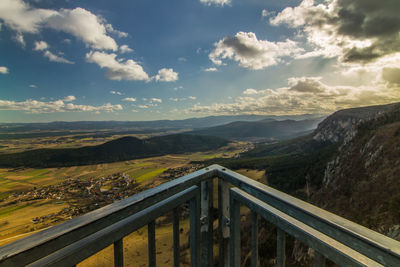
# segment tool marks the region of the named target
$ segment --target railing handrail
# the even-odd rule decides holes
[[[47,229],[7,245],[0,247],[0,264],[6,260],[20,260],[26,256],[30,260],[36,260],[62,248],[115,223],[139,211],[156,203],[161,199],[165,199],[205,180],[217,177],[233,185],[263,201],[275,208],[335,239],[353,249],[384,265],[400,266],[400,243],[390,238],[303,201],[218,165],[212,165],[208,167],[160,185],[123,200],[114,203],[56,226]]]

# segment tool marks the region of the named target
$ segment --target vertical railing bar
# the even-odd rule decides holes
[[[258,215],[256,212],[252,211],[251,214],[251,221],[252,219],[251,228],[251,251],[252,249],[251,256],[251,266],[253,267],[257,267],[258,265]]]
[[[231,259],[230,266],[233,267],[240,267],[241,254],[240,251],[240,216],[240,203],[236,200],[230,194],[230,251]]]
[[[222,179],[218,179],[218,211],[219,215],[218,220],[219,224],[218,228],[219,256],[219,266],[224,267],[229,266],[230,257],[229,256],[229,234],[230,236],[229,227],[229,216],[230,211],[229,206],[229,184]]]
[[[155,267],[156,265],[156,254],[155,235],[155,221],[153,221],[148,224],[148,257],[149,267]]]
[[[213,180],[211,179],[206,181],[201,182],[201,228],[200,226],[201,232],[201,267],[213,267],[213,216],[212,212],[213,198]]]
[[[173,209],[173,245],[174,267],[179,267],[180,249],[180,245],[179,226],[179,217],[178,208],[174,208],[176,209]]]
[[[325,265],[326,261],[324,256],[320,253],[318,251],[314,251],[314,266],[317,267],[325,267]]]
[[[119,267],[123,267],[123,240],[122,238],[114,242],[114,266]]]
[[[191,200],[189,204],[190,208],[190,257],[191,267],[200,267],[200,232],[200,194],[198,194]]]
[[[286,253],[285,249],[286,245],[286,238],[285,233],[282,229],[278,228],[277,229],[277,267],[285,267]]]

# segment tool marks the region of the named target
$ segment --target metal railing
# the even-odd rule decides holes
[[[213,266],[213,224],[214,220],[213,197],[213,179],[218,177],[218,230],[219,266],[240,266],[240,204],[250,208],[252,217],[251,238],[251,265],[258,266],[258,216],[277,226],[277,266],[285,266],[285,237],[287,233],[315,250],[314,266],[324,266],[326,258],[342,266],[400,266],[400,243],[392,239],[305,202],[218,165],[213,165],[132,196],[53,227],[49,228],[25,238],[0,247],[0,266],[73,266],[110,245],[114,245],[114,266],[123,266],[123,237],[146,225],[148,230],[148,266],[156,266],[155,220],[167,212],[173,211],[173,244],[174,266],[179,266],[179,218],[177,209],[180,205],[189,202],[190,226],[189,241],[191,266]]]

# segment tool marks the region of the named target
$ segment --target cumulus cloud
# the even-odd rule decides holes
[[[96,49],[117,51],[118,47],[114,39],[107,35],[106,28],[110,28],[103,19],[87,10],[79,7],[72,9],[65,9],[55,10],[35,8],[21,0],[2,0],[0,3],[0,19],[3,20],[5,25],[17,32],[17,39],[20,43],[24,44],[22,33],[39,33],[42,28],[50,28],[58,31],[62,31],[70,34],[83,41],[86,45]]]
[[[133,60],[129,59],[129,60],[116,59],[117,55],[113,53],[109,54],[104,52],[96,51],[92,51],[86,54],[86,60],[91,63],[95,63],[101,67],[106,69],[106,77],[112,80],[136,80],[149,81],[150,79],[147,73],[143,69],[140,65]]]
[[[214,67],[209,67],[211,68],[207,68],[203,71],[208,72],[214,72],[218,71],[218,69]]]
[[[379,1],[373,0],[329,0],[323,1],[303,0],[297,7],[288,7],[283,10],[274,17],[270,18],[270,23],[274,25],[279,25],[284,24],[292,28],[299,28],[305,33],[308,43],[314,46],[314,51],[307,56],[316,56],[339,57],[340,62],[361,62],[363,63],[373,61],[381,57],[395,53],[400,51],[400,17],[398,13],[400,9],[400,2],[396,0]]]
[[[200,0],[200,2],[204,4],[209,6],[212,5],[220,6],[229,5],[231,4],[231,0]]]
[[[187,98],[191,100],[196,100],[197,98],[198,97],[190,96]]]
[[[303,51],[303,49],[299,47],[296,42],[288,39],[283,42],[272,42],[265,40],[258,40],[255,33],[251,32],[239,32],[233,37],[226,37],[214,44],[215,48],[209,55],[210,60],[217,65],[222,65],[224,59],[230,59],[239,62],[239,65],[245,68],[256,70],[262,69],[276,64],[282,62],[282,58],[284,57],[296,55]]]
[[[294,114],[317,113],[324,114],[332,112],[338,109],[345,108],[382,104],[399,101],[400,99],[400,93],[399,88],[389,87],[382,84],[378,88],[375,86],[331,86],[321,82],[321,77],[293,77],[288,80],[288,86],[275,89],[267,89],[263,90],[247,89],[243,92],[243,96],[237,97],[233,103],[215,103],[211,105],[201,105],[197,104],[186,112],[213,114],[274,114],[278,115],[287,114]]]
[[[122,54],[127,53],[133,52],[133,49],[129,48],[129,46],[127,45],[121,45],[120,47],[120,51]]]
[[[150,101],[150,103],[162,103],[162,99],[156,98],[152,98],[148,101]]]
[[[123,109],[121,105],[113,105],[109,103],[99,106],[83,105],[79,105],[71,103],[64,103],[68,101],[63,100],[59,100],[46,102],[29,99],[24,101],[18,102],[19,101],[0,100],[0,110],[5,110],[24,111],[27,113],[43,113],[66,112],[99,112],[103,111],[108,112],[114,112]]]
[[[14,37],[14,40],[22,46],[22,48],[25,48],[26,47],[26,43],[24,37],[21,33],[17,33]]]
[[[35,41],[34,44],[34,48],[32,48],[36,51],[41,51],[46,50],[50,47],[49,46],[45,41]]]
[[[146,105],[139,105],[137,107],[142,109],[146,109],[149,107]]]
[[[62,100],[62,101],[67,102],[71,102],[77,99],[76,98],[76,97],[72,95],[71,95],[69,96],[68,96],[63,99]]]
[[[176,72],[171,68],[163,68],[158,71],[158,74],[153,77],[156,81],[173,82],[178,80],[178,73]]]
[[[120,38],[127,37],[128,35],[128,33],[124,32],[114,29],[112,25],[111,24],[107,24],[105,25],[107,32],[117,35]]]
[[[33,84],[30,84],[29,87],[32,88],[37,88],[37,86]]]
[[[71,61],[66,59],[65,58],[54,54],[48,50],[46,50],[43,55],[51,61],[54,62],[70,64],[74,64],[75,63]]]
[[[183,90],[184,89],[183,86],[178,86],[173,88],[174,91]]]
[[[134,102],[136,102],[136,98],[130,97],[126,97],[128,98],[124,98],[123,101]]]
[[[8,74],[9,73],[9,69],[8,68],[4,66],[0,66],[0,73],[3,74]]]
[[[263,9],[262,12],[262,17],[268,17],[273,15],[276,13],[273,11],[269,11],[265,9]]]
[[[79,7],[74,9],[62,9],[52,16],[48,18],[46,25],[51,28],[56,30],[63,31],[69,33],[82,40],[86,44],[91,47],[96,49],[107,50],[111,50],[116,51],[118,47],[114,39],[106,34],[106,28],[102,20],[97,16],[89,11]]]
[[[118,91],[111,90],[110,93],[110,94],[117,95],[122,95],[124,94]]]

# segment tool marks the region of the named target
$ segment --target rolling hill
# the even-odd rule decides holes
[[[282,140],[304,135],[313,131],[323,119],[324,118],[320,118],[301,120],[280,120],[280,121],[269,118],[263,120],[250,122],[248,121],[238,121],[223,125],[192,131],[193,134],[213,136],[221,137],[233,140],[260,141]]]
[[[17,153],[0,155],[0,166],[5,167],[56,167],[94,164],[127,160],[139,158],[158,156],[169,154],[212,150],[225,145],[229,142],[224,139],[216,137],[190,135],[182,134],[176,134],[174,135],[169,135],[149,138],[144,140],[133,137],[124,137],[95,146],[88,146],[80,148],[62,149],[39,149]]]

